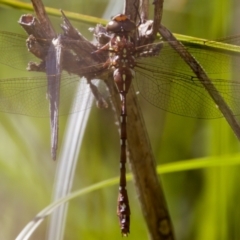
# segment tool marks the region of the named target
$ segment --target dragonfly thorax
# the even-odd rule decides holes
[[[117,86],[119,92],[125,92],[127,93],[131,84],[132,80],[134,76],[135,58],[134,59],[135,49],[134,43],[132,43],[130,38],[124,36],[116,35],[111,40],[109,44],[109,50],[110,52],[109,57],[110,63],[110,67],[112,67],[114,71],[114,80]]]

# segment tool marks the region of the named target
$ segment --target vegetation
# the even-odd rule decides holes
[[[193,119],[174,115],[157,109],[139,97],[150,138],[164,189],[178,240],[201,240],[205,239],[218,240],[240,239],[239,221],[240,211],[238,204],[240,197],[239,193],[240,167],[239,143],[224,119],[208,120]],[[50,154],[50,129],[49,118],[36,118],[11,114],[0,113],[0,215],[0,239],[14,239],[29,221],[33,219],[37,213],[50,204],[55,173],[57,168],[57,162],[52,162]],[[79,190],[107,179],[118,176],[119,143],[117,129],[114,123],[114,117],[111,109],[103,110],[93,107],[87,126],[80,153],[73,186],[73,191]],[[239,5],[236,1],[222,0],[205,0],[187,1],[174,0],[166,1],[164,7],[163,22],[172,32],[209,39],[216,39],[221,37],[239,33],[237,24],[239,17],[236,10]],[[107,185],[96,191],[78,197],[70,201],[64,239],[122,239],[119,229],[116,214],[117,185],[111,187]],[[45,3],[50,7],[84,14],[101,18],[109,1],[102,1],[92,0],[88,2],[81,0],[58,1],[50,0]],[[129,182],[130,203],[132,208],[130,239],[148,239],[148,234],[137,199],[133,184]],[[19,16],[29,11],[4,6],[0,2],[0,29],[12,32],[24,33],[17,23]],[[26,76],[26,73],[0,65],[0,78],[8,78]],[[72,23],[80,30],[82,34],[90,39],[92,34],[87,30],[95,24],[76,21]],[[36,230],[31,239],[41,240],[45,238],[47,227],[47,219]],[[67,117],[60,117],[60,152]],[[60,17],[53,17],[54,26],[58,29],[61,22]],[[105,19],[122,10],[118,9],[114,12],[106,12]],[[1,85],[0,87],[0,102],[1,100]]]

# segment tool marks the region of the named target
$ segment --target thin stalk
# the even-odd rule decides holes
[[[68,19],[75,20],[86,23],[90,23],[97,24],[97,23],[106,24],[108,21],[104,19],[82,14],[65,11],[63,12],[67,15]],[[28,3],[16,0],[0,0],[0,4],[12,7],[21,9],[22,10],[28,10],[33,11],[34,9],[31,3]],[[59,9],[57,9],[49,7],[45,7],[46,11],[49,15],[57,17],[61,17],[61,13],[60,13]]]
[[[224,117],[225,118],[237,137],[240,141],[240,126],[232,111],[226,103],[211,81],[208,77],[204,70],[194,57],[190,54],[184,46],[184,45],[180,43],[168,29],[162,25],[161,25],[159,29],[159,31],[162,36],[170,45],[181,57],[189,66],[196,75],[202,84],[213,100],[216,104],[216,105],[222,113]]]

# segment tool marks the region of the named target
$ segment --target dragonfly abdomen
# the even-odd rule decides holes
[[[109,43],[109,50],[110,66],[113,70],[113,78],[120,96],[121,100],[120,127],[120,167],[120,172],[119,193],[118,198],[117,213],[122,233],[125,237],[130,231],[130,210],[128,196],[126,186],[126,172],[127,150],[127,117],[126,100],[126,96],[128,92],[131,85],[134,74],[135,60],[134,56],[135,52],[135,47],[129,35],[130,31],[132,31],[136,28],[135,24],[123,15],[119,15],[114,18],[110,23],[110,27],[107,26],[114,35],[111,39]]]

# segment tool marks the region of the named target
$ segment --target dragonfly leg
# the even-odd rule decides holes
[[[91,91],[93,94],[96,100],[97,107],[100,108],[108,108],[108,104],[102,95],[99,91],[97,87],[98,86],[96,86],[90,81],[88,81]]]

